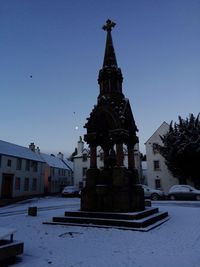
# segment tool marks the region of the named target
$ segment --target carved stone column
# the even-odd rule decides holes
[[[97,157],[96,146],[94,145],[90,145],[90,168],[97,168]]]
[[[132,147],[128,146],[128,169],[133,170],[135,169],[135,165],[134,152],[134,147],[130,146]]]
[[[124,165],[123,160],[124,160],[123,149],[123,145],[122,143],[118,143],[117,145],[116,143],[116,165],[118,166],[122,166]]]
[[[103,148],[104,154],[104,168],[108,168],[109,163],[108,165],[109,152],[109,149],[107,148]]]

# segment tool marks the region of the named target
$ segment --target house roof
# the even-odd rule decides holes
[[[154,135],[155,134],[158,132],[160,132],[160,129],[164,128],[169,129],[169,124],[164,121],[157,129],[148,139],[144,144],[146,145]]]
[[[44,161],[40,156],[40,155],[32,151],[31,149],[21,146],[15,144],[0,140],[0,154],[5,155],[21,158],[37,161],[44,162]]]
[[[69,170],[70,168],[59,158],[53,155],[43,154],[45,153],[39,153],[39,154],[44,161],[51,167],[59,168],[64,169],[65,169]]]
[[[66,164],[69,169],[72,170],[73,170],[73,162],[69,160],[63,159],[62,162],[63,160],[64,164]]]
[[[78,158],[83,156],[83,154],[86,154],[89,158],[90,154],[90,149],[84,148],[83,151],[74,156],[74,158]]]

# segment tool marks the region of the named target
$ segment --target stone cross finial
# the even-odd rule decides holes
[[[101,28],[106,31],[111,31],[114,26],[115,28],[116,23],[112,21],[109,19],[105,22],[107,23]]]

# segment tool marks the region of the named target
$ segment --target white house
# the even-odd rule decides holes
[[[9,198],[23,197],[35,195],[39,195],[45,193],[58,193],[63,186],[73,184],[73,173],[69,162],[63,158],[63,155],[60,151],[57,156],[49,155],[40,152],[39,148],[35,148],[34,143],[31,143],[28,148],[0,140],[0,198],[4,199]]]
[[[147,183],[147,162],[145,161],[143,161],[141,162],[142,166],[142,172],[141,183],[146,185]]]
[[[20,197],[30,195],[42,194],[44,189],[44,182],[42,178],[43,171],[44,161],[40,156],[32,151],[28,148],[20,146],[7,142],[0,140],[0,198],[9,198]]]
[[[162,145],[162,141],[160,137],[167,133],[169,130],[169,126],[170,125],[165,122],[163,122],[160,126],[146,142],[145,145],[146,149],[147,167],[146,176],[147,174],[147,183],[150,187],[158,189],[161,189],[167,194],[171,186],[175,184],[179,184],[179,182],[177,178],[173,177],[171,173],[169,171],[165,163],[165,160],[161,155],[156,148],[156,144]]]
[[[79,142],[78,140],[77,149],[77,153],[73,158],[73,169],[74,181],[74,185],[81,187],[79,188],[83,187],[86,180],[86,174],[87,170],[90,166],[90,151],[88,148],[84,148],[84,141],[83,143],[81,136]],[[139,178],[141,178],[141,159],[139,149],[139,144],[136,144],[134,153],[135,157],[135,164],[137,171],[138,169]],[[97,149],[97,165],[99,169],[103,168],[104,164],[104,158],[103,151],[99,146],[99,149]],[[128,154],[126,149],[124,147],[124,166],[128,167]]]

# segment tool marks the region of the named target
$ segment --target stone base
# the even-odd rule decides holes
[[[158,208],[153,208],[148,207],[144,211],[134,212],[127,212],[123,213],[119,212],[108,212],[74,211],[66,211],[64,215],[59,217],[53,217],[51,222],[43,222],[46,224],[50,224],[69,225],[73,226],[96,227],[100,227],[107,228],[112,227],[120,229],[125,229],[141,231],[148,231],[152,229],[165,222],[169,217],[167,212],[159,212]]]
[[[144,192],[141,186],[134,184],[134,173],[130,173],[125,167],[114,167],[112,171],[109,169],[105,169],[101,172],[97,169],[89,169],[87,173],[86,186],[81,193],[81,211],[116,212],[141,211],[145,209],[144,196]]]

